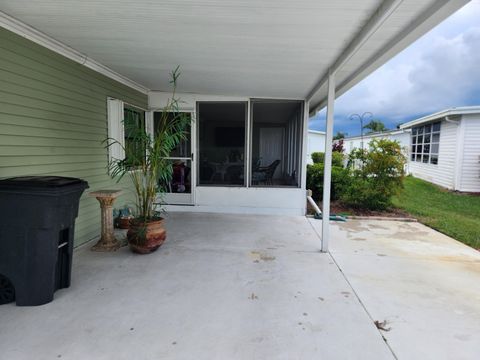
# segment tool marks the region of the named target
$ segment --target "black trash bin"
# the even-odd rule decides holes
[[[27,177],[18,177],[0,180],[0,304],[15,300],[18,306],[28,306],[45,304],[53,300],[54,293],[57,289],[70,287],[74,229],[74,223],[77,216],[80,196],[88,186],[88,182],[75,178],[51,176],[31,176]]]

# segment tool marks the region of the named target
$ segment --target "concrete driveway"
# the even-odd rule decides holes
[[[44,306],[22,308],[9,304],[0,307],[0,357],[7,359],[258,359],[395,359],[479,358],[478,337],[480,326],[478,308],[479,258],[476,253],[443,237],[440,246],[425,239],[435,233],[418,224],[351,221],[346,224],[335,224],[332,233],[332,255],[319,253],[320,242],[317,233],[322,222],[300,217],[292,217],[172,213],[168,219],[168,242],[156,253],[145,256],[134,255],[124,248],[115,253],[93,253],[85,246],[75,252],[72,287],[57,292],[53,302]],[[432,245],[435,253],[461,251],[463,260],[429,260],[426,252]],[[373,320],[388,320],[389,333],[378,330]],[[410,247],[424,252],[422,256],[412,255]],[[402,240],[406,245],[391,245]]]
[[[480,252],[462,244],[419,223],[410,223],[391,221],[376,221],[352,220],[346,223],[336,223],[332,230],[331,255],[354,290],[372,319],[382,321],[387,320],[385,327],[391,330],[382,332],[393,352],[400,359],[480,359]],[[319,221],[311,220],[312,224],[320,231],[322,226]]]
[[[168,219],[168,240],[158,252],[147,256],[134,255],[124,248],[115,253],[93,253],[86,247],[75,253],[72,288],[57,292],[53,303],[38,307],[22,308],[9,304],[0,307],[0,359],[90,359],[140,360],[149,359],[352,359],[360,357],[366,359],[391,359],[392,355],[348,284],[329,255],[318,252],[320,241],[306,217],[249,216],[179,213],[172,213]]]

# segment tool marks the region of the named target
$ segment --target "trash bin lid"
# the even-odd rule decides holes
[[[0,187],[4,186],[13,187],[30,187],[41,188],[57,188],[66,186],[70,186],[85,183],[82,179],[68,177],[54,176],[22,176],[20,177],[14,177],[0,180]]]

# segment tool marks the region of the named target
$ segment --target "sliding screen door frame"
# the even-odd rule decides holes
[[[306,140],[304,137],[305,129],[305,100],[301,99],[281,99],[259,98],[251,98],[249,101],[249,105],[248,128],[249,126],[248,145],[248,180],[247,187],[258,188],[302,188],[302,182],[306,168],[303,161],[304,147]],[[260,186],[252,184],[252,160],[253,146],[254,108],[255,103],[298,103],[300,112],[299,114],[299,118],[292,127],[295,127],[295,131],[287,132],[283,133],[285,138],[288,136],[286,147],[284,150],[291,149],[285,153],[296,151],[295,157],[298,172],[297,177],[297,186],[285,185]],[[283,168],[288,169],[290,163],[293,159],[289,157]]]
[[[191,183],[190,196],[186,196],[186,193],[175,193],[165,192],[164,199],[157,198],[158,202],[164,201],[166,205],[195,205],[195,201],[196,193],[195,195],[196,181],[196,156],[195,152],[196,146],[196,131],[195,110],[181,109],[178,112],[190,114],[191,120],[190,127],[190,157],[169,157],[166,159],[175,160],[183,160],[191,162],[191,172],[190,177]],[[162,109],[153,109],[146,112],[145,119],[146,132],[153,138],[154,134],[154,113],[159,113],[165,111]]]
[[[248,176],[249,178],[249,171],[248,167],[250,162],[249,157],[250,131],[249,132],[250,116],[250,101],[246,100],[209,100],[207,101],[197,101],[195,107],[196,109],[197,121],[195,141],[196,175],[196,187],[206,187],[213,188],[217,187],[242,188],[247,188],[249,183]],[[243,104],[245,108],[245,116],[244,125],[245,131],[244,154],[244,168],[243,172],[244,180],[243,185],[233,184],[201,184],[200,177],[200,168],[201,164],[200,153],[200,134],[201,130],[200,117],[201,116],[200,107],[203,104]]]

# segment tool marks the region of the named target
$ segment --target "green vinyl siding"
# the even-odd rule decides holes
[[[107,97],[112,97],[143,108],[147,107],[147,96],[137,91],[28,40],[7,30],[0,28],[0,178],[27,175],[53,175],[77,177],[88,181],[90,187],[81,198],[75,233],[75,246],[100,236],[100,212],[97,200],[86,195],[88,191],[110,188],[123,189],[125,194],[116,201],[115,206],[121,206],[132,203],[133,196],[128,178],[118,184],[109,177],[106,170],[108,154],[102,142],[107,136]]]

